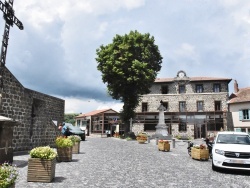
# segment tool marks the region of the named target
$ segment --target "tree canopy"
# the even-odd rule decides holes
[[[97,50],[97,56],[96,60],[98,64],[97,68],[102,74],[102,78],[103,82],[107,84],[108,93],[113,98],[117,100],[121,100],[124,104],[122,114],[122,120],[126,123],[129,119],[134,117],[134,110],[137,106],[139,102],[141,95],[146,94],[150,92],[150,87],[156,78],[157,74],[161,70],[162,57],[159,51],[158,46],[154,44],[155,41],[153,36],[148,33],[142,34],[137,31],[130,31],[130,33],[123,36],[117,35],[113,38],[113,42],[105,46],[101,45]]]

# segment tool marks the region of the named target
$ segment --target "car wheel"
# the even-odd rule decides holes
[[[218,169],[219,168],[215,166],[213,162],[213,159],[212,162],[212,169],[213,171],[217,171]]]
[[[81,139],[83,141],[85,141],[85,136],[82,136]]]

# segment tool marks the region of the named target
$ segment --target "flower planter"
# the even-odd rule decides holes
[[[58,153],[57,160],[59,162],[67,162],[72,161],[72,147],[66,147],[64,148],[57,148],[57,155]]]
[[[204,160],[208,160],[209,158],[209,150],[207,149],[200,149],[192,147],[191,150],[191,156],[193,159]]]
[[[137,140],[139,144],[142,144],[146,142],[146,140]]]
[[[29,158],[28,162],[28,166],[27,181],[30,182],[51,182],[55,176],[55,172],[56,160],[55,158],[51,160],[49,159],[31,158]]]
[[[75,154],[79,154],[80,150],[80,142],[75,142],[75,143],[72,148],[72,153]]]
[[[10,188],[15,188],[15,183],[14,183],[10,186],[8,187]]]
[[[159,141],[158,144],[158,150],[161,151],[170,151],[170,145],[168,141]]]

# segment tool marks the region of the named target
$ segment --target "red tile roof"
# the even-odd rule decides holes
[[[110,108],[110,109],[95,110],[84,114],[81,114],[75,117],[76,118],[84,117],[88,116],[92,116],[107,112],[107,111],[111,111],[110,110],[114,112],[112,113],[118,113],[118,112]]]
[[[246,87],[248,88],[244,88],[238,89],[240,90],[236,93],[232,93],[229,98],[230,99],[228,103],[230,104],[234,103],[249,102],[250,102],[250,87]]]
[[[227,81],[229,82],[233,79],[228,78],[224,78],[212,77],[190,77],[186,80],[195,81]],[[155,82],[157,83],[162,82],[174,82],[175,80],[175,78],[156,78]],[[179,78],[178,80],[180,80]]]

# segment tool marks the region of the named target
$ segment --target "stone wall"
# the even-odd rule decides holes
[[[29,150],[34,147],[38,146],[42,146],[49,145],[54,146],[54,142],[57,135],[60,135],[60,132],[54,124],[52,120],[59,122],[63,122],[64,116],[64,107],[65,103],[64,100],[51,96],[35,91],[23,87],[21,83],[14,77],[10,71],[6,68],[4,72],[4,91],[2,95],[0,115],[10,118],[18,122],[18,125],[14,127],[13,134],[13,147],[15,151]]]
[[[204,111],[214,111],[215,107],[214,105],[214,101],[221,101],[221,110],[227,109],[228,92],[227,89],[227,82],[220,82],[221,86],[221,92],[217,93],[213,93],[213,84],[218,82],[208,82],[188,83],[186,86],[186,93],[182,94],[178,94],[178,82],[168,83],[169,94],[161,94],[161,84],[155,84],[151,87],[151,91],[148,95],[143,95],[139,104],[135,110],[137,112],[142,112],[142,108],[141,103],[148,103],[148,112],[158,112],[157,107],[158,108],[161,100],[164,102],[168,102],[168,107],[167,112],[179,112],[179,101],[186,101],[186,107],[188,112],[192,111],[195,112],[197,111],[197,101],[203,101],[204,105]],[[204,89],[204,93],[195,93],[195,84],[203,84]]]

